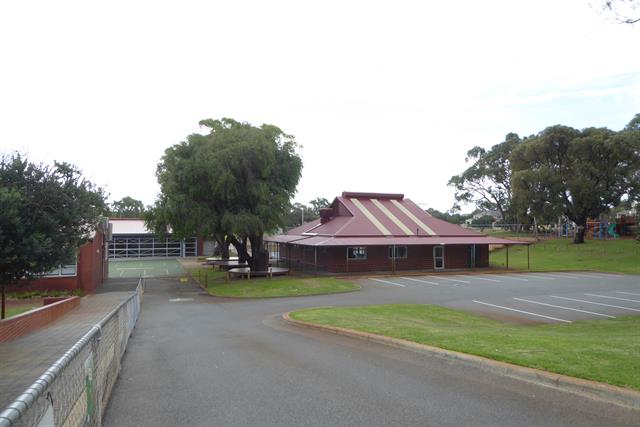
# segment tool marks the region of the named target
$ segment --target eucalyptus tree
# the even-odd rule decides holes
[[[503,142],[492,147],[488,151],[477,145],[467,152],[466,162],[471,162],[470,166],[460,174],[451,177],[447,185],[455,187],[455,200],[459,203],[472,203],[480,210],[498,210],[505,221],[510,223],[518,221],[512,203],[511,169],[510,160],[511,153],[522,141],[516,133],[508,133]]]
[[[515,149],[511,155],[512,179],[516,202],[527,209],[532,215],[564,216],[579,225],[574,239],[574,243],[583,243],[587,219],[598,217],[625,199],[629,201],[637,200],[640,195],[640,132],[630,129],[617,132],[604,128],[590,128],[579,130],[565,126],[555,125],[529,138]]]

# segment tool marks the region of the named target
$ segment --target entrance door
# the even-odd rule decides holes
[[[439,270],[443,269],[445,268],[444,259],[444,247],[442,246],[434,246],[433,251],[434,269]]]

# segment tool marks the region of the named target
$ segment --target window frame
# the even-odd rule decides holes
[[[365,246],[354,246],[352,247],[347,247],[346,252],[346,258],[348,261],[361,260],[366,260],[368,255],[367,254],[367,247]],[[362,250],[365,256],[361,257],[351,257],[349,256],[350,252],[350,250],[354,250],[355,249]]]
[[[389,246],[388,247],[388,259],[393,259],[398,260],[407,259],[408,257],[408,248],[406,245],[394,246],[396,245],[391,245]],[[400,248],[404,248],[404,256],[397,256],[398,250]],[[395,254],[393,254],[394,250],[395,247]],[[391,255],[396,255],[394,256]]]

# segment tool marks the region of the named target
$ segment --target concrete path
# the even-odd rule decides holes
[[[124,358],[122,370],[103,421],[104,426],[386,426],[448,426],[452,425],[497,426],[637,426],[640,415],[635,412],[546,388],[501,377],[422,354],[289,325],[280,320],[283,312],[304,307],[402,302],[433,303],[433,297],[420,290],[398,292],[401,288],[364,282],[364,291],[338,295],[260,300],[237,300],[204,296],[196,286],[149,279],[147,283],[141,316]]]
[[[0,344],[0,412],[25,390],[77,341],[121,302],[131,294],[130,292],[113,292],[97,295],[90,295],[82,298],[79,306],[46,327],[9,342]]]

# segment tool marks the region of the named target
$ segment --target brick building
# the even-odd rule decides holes
[[[516,245],[525,243],[510,240],[486,236],[433,217],[401,194],[343,192],[341,196],[336,198],[328,208],[322,209],[320,218],[290,230],[284,234],[264,237],[272,258],[291,267],[336,272],[400,271],[405,270],[447,270],[489,267],[489,245]]]
[[[18,291],[47,290],[71,290],[81,289],[88,293],[93,293],[108,277],[107,239],[108,225],[104,222],[97,226],[92,236],[82,245],[78,248],[76,258],[74,263],[62,266],[36,279],[30,280],[23,280],[19,285],[7,287],[8,292]]]

